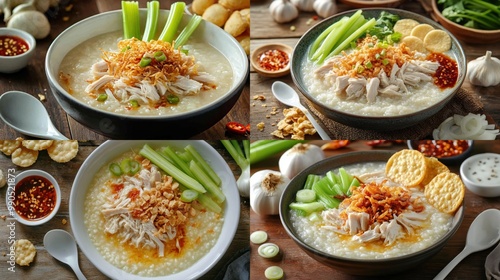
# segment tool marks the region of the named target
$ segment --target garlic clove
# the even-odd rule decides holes
[[[484,87],[495,86],[500,84],[500,75],[497,73],[500,73],[500,59],[492,56],[492,51],[487,51],[485,55],[470,61],[467,66],[467,73],[466,75],[469,80],[471,84]]]

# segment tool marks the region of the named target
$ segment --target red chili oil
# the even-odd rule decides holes
[[[46,178],[41,176],[33,175],[22,179],[21,181],[16,184],[14,192],[15,195],[14,208],[19,216],[27,220],[39,220],[49,215],[54,210],[57,196],[56,191],[52,183]]]
[[[28,51],[29,50],[29,46],[27,42],[21,38],[16,36],[5,35],[1,35],[0,38],[0,56],[14,56],[22,54]]]
[[[456,83],[458,78],[458,69],[457,62],[446,55],[442,53],[430,53],[427,59],[432,61],[439,62],[439,67],[433,75],[434,80],[434,84],[441,89],[449,88],[453,87]]]
[[[259,66],[265,70],[270,71],[277,71],[285,68],[289,63],[289,55],[285,52],[281,50],[277,49],[271,49],[261,53],[258,57],[259,61]]]
[[[418,142],[418,150],[426,156],[430,156],[438,158],[450,157],[459,155],[466,151],[469,147],[468,140],[422,140]]]

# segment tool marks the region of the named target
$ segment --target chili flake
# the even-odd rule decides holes
[[[57,196],[56,191],[52,183],[46,178],[41,176],[33,175],[25,178],[16,184],[14,192],[15,194],[14,208],[18,215],[27,220],[36,220],[41,219],[49,215],[54,210]]]
[[[438,158],[441,158],[455,156],[461,154],[468,149],[469,145],[467,140],[422,140],[418,142],[418,150],[426,156],[430,156]]]
[[[452,59],[448,56],[444,54],[440,53],[431,53],[428,57],[429,60],[434,61],[439,63],[440,65],[436,71],[433,76],[434,80],[434,84],[441,89],[450,88],[456,84],[458,76],[458,69],[457,62]]]
[[[29,47],[27,42],[21,38],[20,37],[7,35],[3,35],[1,36],[0,37],[0,56],[14,56],[22,54],[28,51]]]
[[[273,49],[265,51],[259,55],[259,66],[266,70],[271,71],[277,71],[285,68],[289,63],[289,55],[285,52],[281,50],[277,49]]]

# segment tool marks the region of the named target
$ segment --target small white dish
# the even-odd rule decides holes
[[[494,153],[482,153],[470,157],[461,164],[460,173],[462,179],[467,189],[476,194],[483,197],[496,197],[500,196],[500,154]]]
[[[25,67],[29,62],[32,56],[34,55],[36,46],[36,41],[34,37],[30,34],[22,30],[11,28],[3,27],[5,28],[0,28],[0,37],[5,36],[11,36],[16,37],[21,39],[27,43],[28,47],[27,51],[21,54],[12,56],[0,55],[0,73],[13,73],[18,71]]]
[[[57,182],[54,177],[50,174],[42,170],[32,169],[31,170],[27,170],[20,173],[15,177],[14,199],[13,203],[16,203],[16,189],[21,182],[25,179],[29,177],[34,176],[42,177],[49,181],[52,185],[56,193],[56,199],[55,204],[49,215],[43,217],[38,219],[28,219],[19,215],[17,211],[15,210],[15,206],[13,205],[14,208],[12,212],[15,219],[19,222],[25,225],[32,226],[36,226],[41,225],[47,222],[53,218],[57,213],[61,203],[61,191],[59,186]],[[12,196],[6,195],[6,202],[9,206],[12,200]]]

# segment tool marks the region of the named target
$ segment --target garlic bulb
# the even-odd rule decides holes
[[[337,7],[335,1],[336,0],[316,0],[313,5],[313,8],[316,13],[320,16],[324,18],[331,16],[337,12]]]
[[[291,0],[291,2],[299,9],[297,10],[303,11],[310,12],[314,11],[313,5],[315,1],[316,0]]]
[[[274,20],[279,23],[284,23],[289,22],[297,18],[299,14],[297,7],[288,0],[274,0],[269,7],[269,10]]]
[[[283,153],[279,160],[279,169],[282,174],[290,179],[292,178],[306,168],[319,161],[325,158],[323,150],[318,146],[310,144],[304,143],[299,143],[294,146],[290,149]]]
[[[483,56],[469,62],[467,66],[467,77],[471,84],[485,87],[494,86],[500,84],[500,59],[495,57],[491,57],[492,53],[491,51],[487,51],[485,56]]]
[[[250,205],[253,211],[260,215],[275,215],[279,213],[279,203],[281,195],[290,180],[277,171],[269,170],[262,170],[253,174],[250,178]]]

